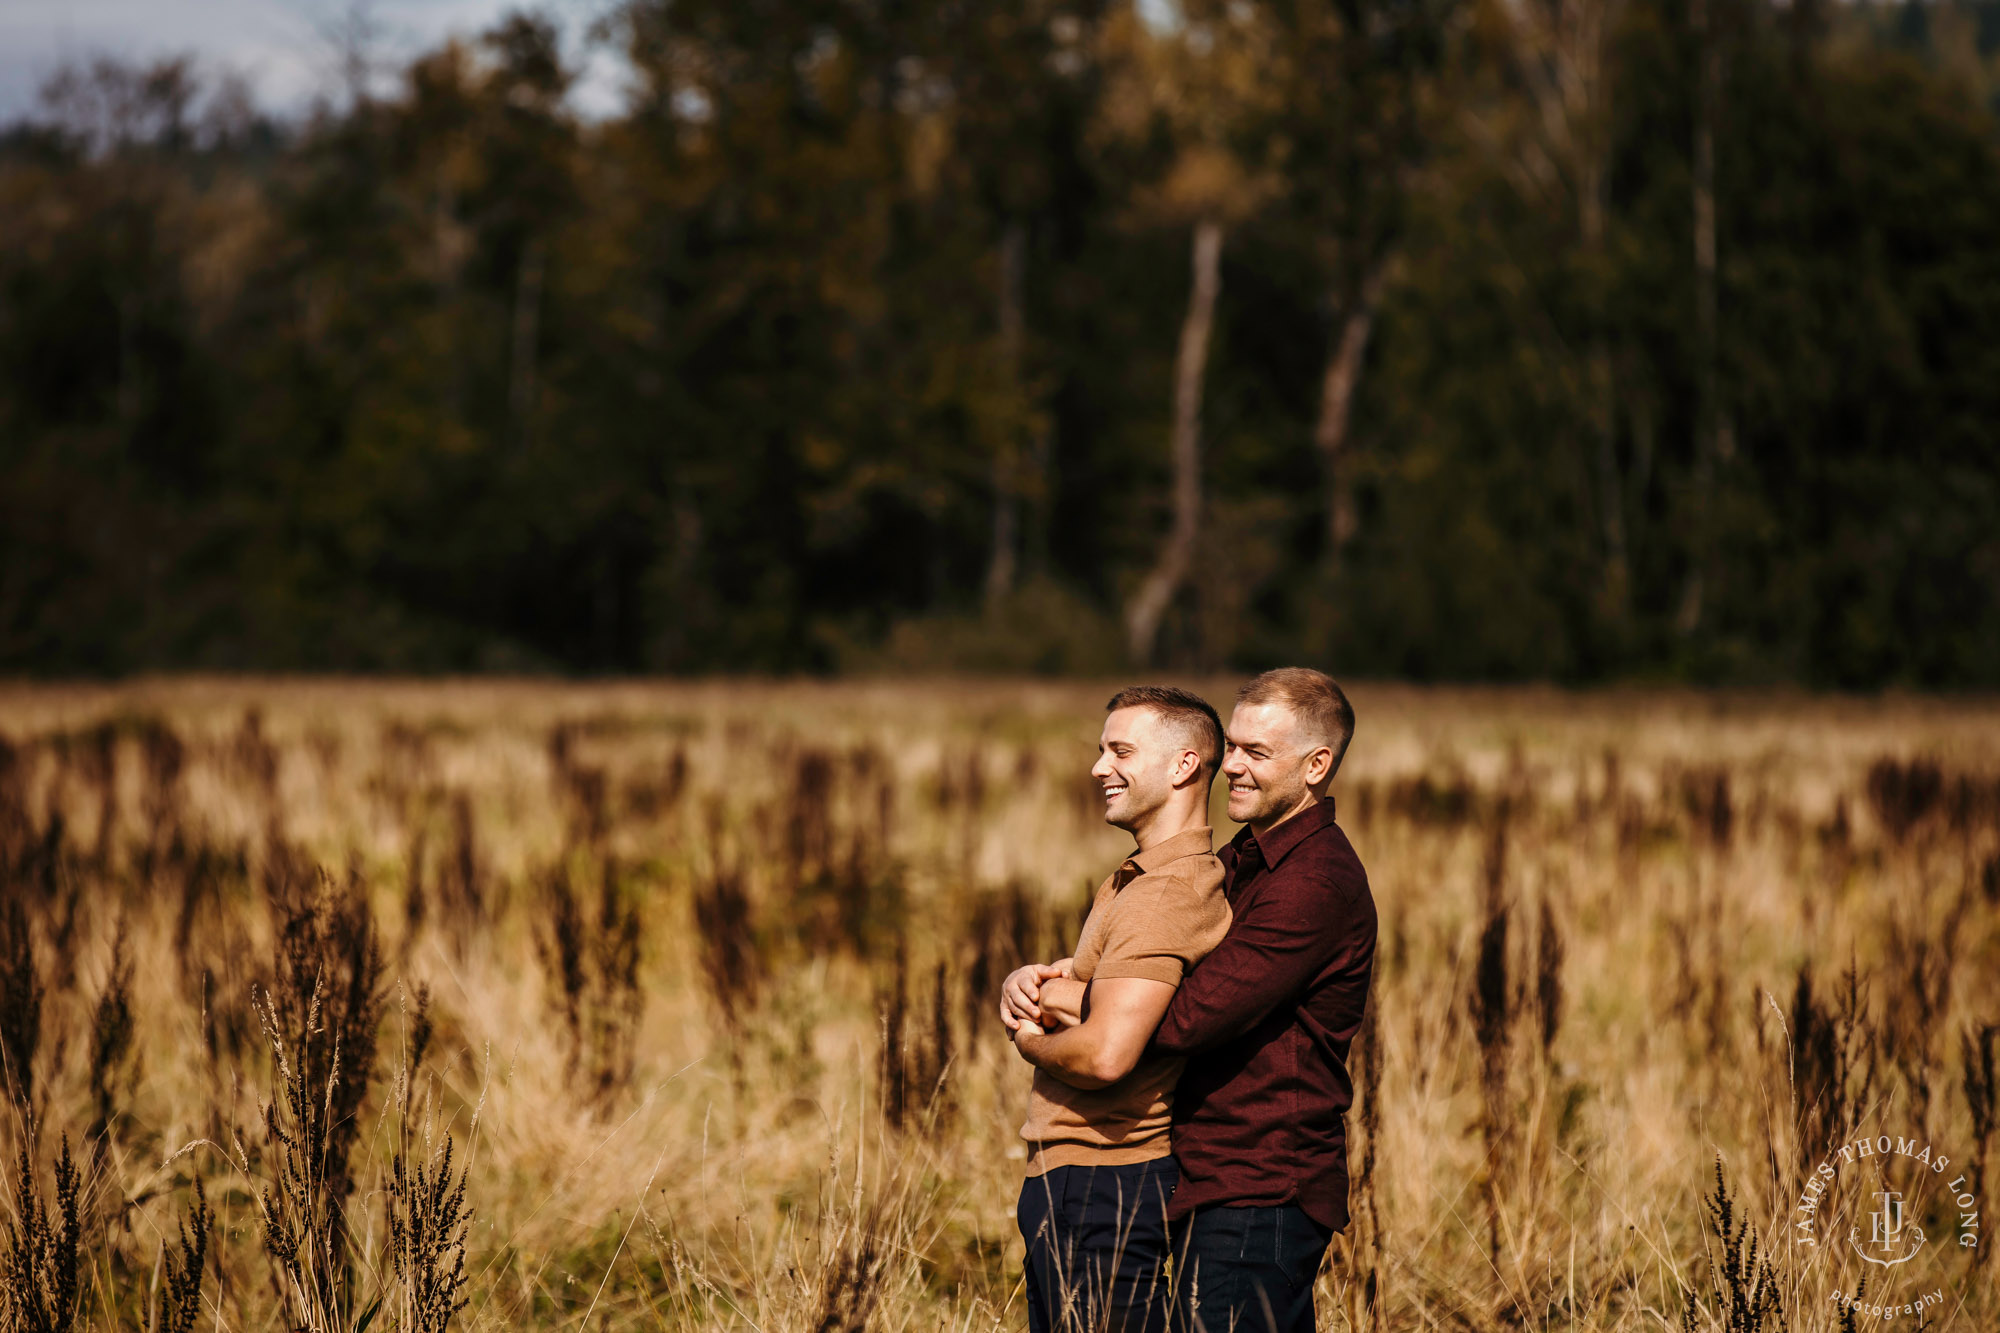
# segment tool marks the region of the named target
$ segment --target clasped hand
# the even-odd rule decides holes
[[[1081,1021],[1081,998],[1084,987],[1073,979],[1073,959],[1066,958],[1051,964],[1030,963],[1010,973],[1003,983],[1000,1010],[1001,1020],[1011,1033],[1040,1035],[1055,1026],[1073,1026]]]

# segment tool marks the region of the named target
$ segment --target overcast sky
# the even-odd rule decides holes
[[[615,51],[585,41],[591,22],[613,8],[618,0],[0,0],[0,124],[34,111],[40,86],[59,67],[105,55],[136,63],[181,54],[192,55],[207,74],[233,73],[247,80],[262,107],[284,114],[340,88],[340,36],[358,15],[372,35],[371,47],[378,63],[389,72],[453,34],[468,36],[482,31],[512,9],[532,9],[553,17],[564,30],[569,60],[583,72],[572,98],[585,114],[610,115],[622,104],[623,66]],[[1177,11],[1176,0],[1137,0],[1140,13],[1156,25],[1170,24]]]
[[[611,6],[607,0],[383,0],[84,0],[0,0],[0,120],[12,120],[34,109],[38,87],[59,66],[105,54],[136,61],[189,53],[210,73],[233,72],[246,78],[265,107],[289,111],[338,86],[337,34],[355,12],[361,14],[374,34],[373,49],[390,67],[453,34],[475,34],[512,9],[535,8],[556,18],[564,28],[573,62],[583,56],[583,34],[591,19]],[[577,97],[584,109],[604,113],[617,106],[619,82],[616,61],[607,51],[595,53]]]

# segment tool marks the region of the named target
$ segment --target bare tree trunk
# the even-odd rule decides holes
[[[1707,592],[1706,577],[1712,554],[1712,493],[1720,435],[1717,384],[1717,249],[1714,186],[1716,117],[1720,78],[1719,58],[1711,23],[1710,0],[1691,0],[1689,16],[1699,51],[1692,180],[1695,280],[1697,385],[1692,500],[1691,546],[1688,573],[1677,617],[1677,630],[1686,636],[1700,627]]]
[[[1369,268],[1345,313],[1323,375],[1322,398],[1314,433],[1314,444],[1322,460],[1327,480],[1328,563],[1336,571],[1357,527],[1351,472],[1345,456],[1350,433],[1353,402],[1376,316],[1393,259],[1385,254]]]
[[[510,405],[518,440],[526,445],[530,434],[530,418],[537,400],[536,369],[539,317],[545,265],[544,249],[539,239],[531,239],[524,244],[520,261],[513,317],[509,391]]]
[[[991,553],[984,594],[989,609],[1014,589],[1018,562],[1020,491],[1015,437],[1011,420],[1003,437],[997,441],[992,462],[993,513]],[[1026,255],[1026,231],[1020,220],[1009,221],[1001,242],[998,306],[998,326],[1003,375],[1011,391],[1018,396],[1022,389],[1023,295]]]
[[[1174,520],[1155,566],[1141,586],[1127,611],[1128,651],[1136,664],[1151,663],[1162,617],[1188,576],[1198,536],[1201,504],[1200,421],[1204,375],[1220,281],[1219,260],[1223,236],[1221,224],[1205,219],[1194,228],[1192,252],[1192,288],[1180,338],[1176,365],[1175,404],[1172,436]]]

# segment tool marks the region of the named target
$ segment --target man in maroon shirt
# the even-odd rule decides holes
[[[1376,941],[1376,914],[1363,867],[1335,819],[1328,787],[1353,734],[1353,710],[1337,683],[1316,670],[1287,668],[1265,673],[1243,687],[1226,732],[1223,773],[1229,781],[1228,816],[1245,826],[1219,854],[1234,919],[1222,943],[1190,973],[1169,1003],[1151,1049],[1188,1060],[1173,1099],[1172,1143],[1181,1178],[1168,1206],[1175,1258],[1176,1333],[1311,1333],[1314,1327],[1313,1285],[1326,1246],[1348,1220],[1344,1115],[1354,1098],[1346,1061],[1367,1001]],[[1085,1000],[1077,983],[1052,981],[1041,986],[1040,1008],[1065,1023]]]

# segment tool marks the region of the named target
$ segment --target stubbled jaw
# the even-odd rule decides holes
[[[1261,796],[1260,790],[1254,785],[1246,782],[1242,783],[1232,780],[1228,786],[1227,803],[1230,809],[1232,818],[1242,819],[1240,812],[1247,813],[1258,806]]]

